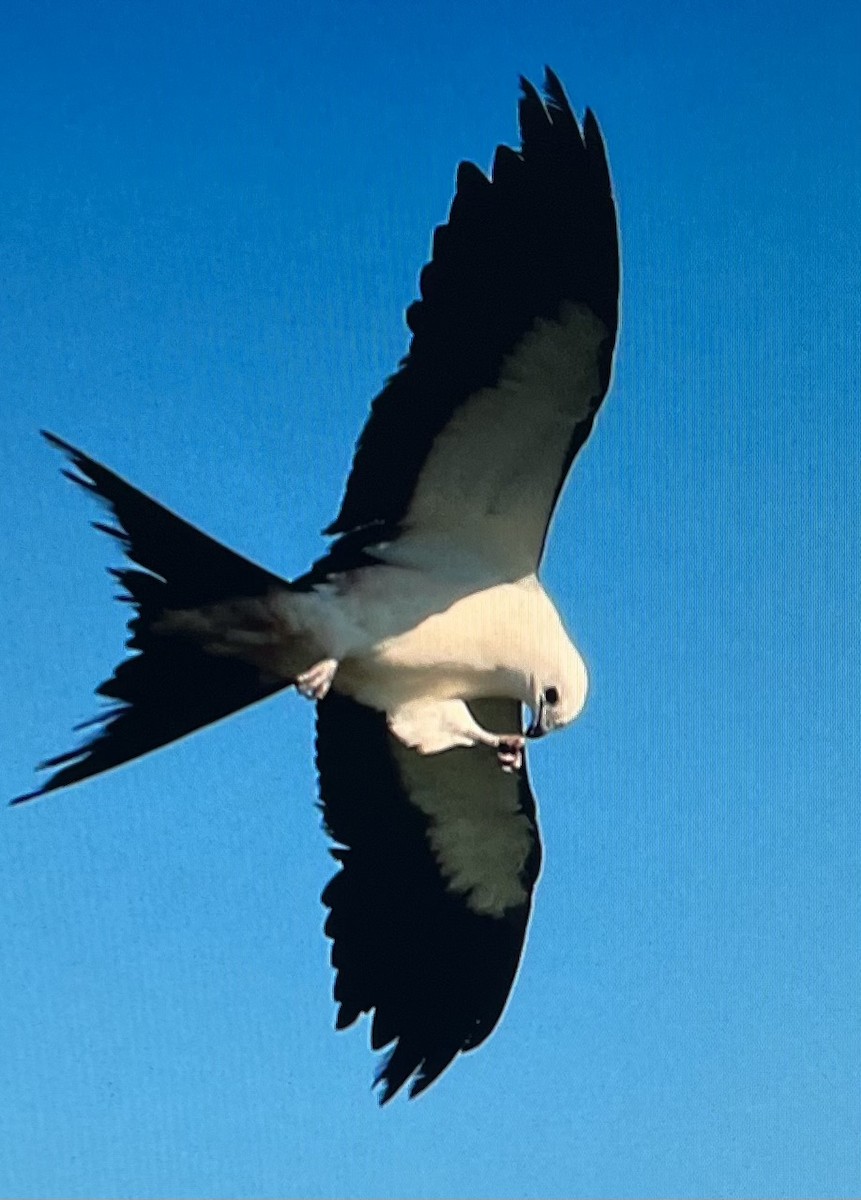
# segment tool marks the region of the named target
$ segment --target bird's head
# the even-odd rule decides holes
[[[584,707],[588,688],[588,675],[582,658],[575,648],[566,638],[542,664],[540,669],[532,676],[530,706],[534,717],[527,731],[527,737],[536,738],[566,726],[579,716]]]

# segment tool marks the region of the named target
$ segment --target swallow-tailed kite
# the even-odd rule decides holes
[[[323,819],[339,869],[324,891],[340,1029],[372,1012],[371,1045],[390,1049],[375,1077],[386,1102],[409,1080],[411,1096],[425,1090],[458,1055],[483,1043],[500,1019],[519,964],[542,853],[526,769],[522,711],[532,710],[526,739],[561,729],[581,713],[587,692],[587,671],[538,575],[549,524],[572,462],[589,434],[610,380],[618,313],[619,273],[616,215],[604,145],[591,111],[579,126],[557,77],[548,69],[543,97],[524,79],[519,107],[522,148],[498,147],[489,176],[468,161],[459,167],[449,218],[434,232],[431,259],[420,275],[420,298],[405,313],[412,336],[408,353],[376,399],[361,437],[328,550],[305,574],[290,583],[221,545],[58,437],[45,435],[72,464],[67,476],[107,505],[114,523],[98,525],[118,542],[131,564],[113,571],[133,609],[127,656],[97,691],[111,703],[94,719],[86,743],[43,764],[55,771],[31,798],[88,778],[154,750],[291,685],[318,704],[316,753]]]

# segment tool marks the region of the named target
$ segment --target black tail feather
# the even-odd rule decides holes
[[[37,790],[12,800],[13,805],[83,780],[159,748],[281,689],[283,683],[262,678],[257,668],[240,660],[208,654],[195,642],[177,632],[159,630],[158,623],[165,610],[192,608],[236,597],[253,597],[286,586],[286,581],[237,554],[188,523],[92,459],[50,433],[45,439],[68,456],[75,470],[62,472],[107,505],[119,527],[94,522],[95,526],[118,540],[135,567],[110,570],[126,591],[119,598],[134,606],[127,647],[135,653],[117,666],[113,675],[95,690],[112,702],[97,716],[76,727],[94,729],[93,736],[80,747],[45,760],[39,769],[60,768]]]

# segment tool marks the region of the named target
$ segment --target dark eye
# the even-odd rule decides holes
[[[544,693],[544,698],[549,705],[555,705],[559,698],[559,694],[556,687],[551,686],[546,689]]]

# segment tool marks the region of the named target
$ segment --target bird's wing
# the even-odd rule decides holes
[[[541,855],[534,801],[525,771],[508,775],[500,769],[495,752],[487,747],[461,748],[425,757],[399,744],[387,730],[384,715],[334,693],[318,706],[317,757],[324,824],[339,847],[331,851],[341,866],[322,894],[330,911],[325,929],[332,942],[338,1029],[350,1026],[362,1013],[373,1013],[371,1041],[375,1050],[393,1045],[374,1082],[383,1084],[382,1101],[387,1101],[411,1078],[410,1096],[420,1093],[447,1068],[457,1054],[481,1045],[497,1024],[511,990],[523,947]],[[510,701],[481,701],[474,704],[477,718],[496,727],[519,727],[519,705]]]
[[[407,357],[376,399],[358,445],[339,514],[326,533],[356,537],[357,530],[402,530],[402,536],[445,538],[478,552],[509,576],[537,569],[553,510],[573,459],[588,435],[609,382],[618,319],[619,263],[615,205],[603,142],[596,120],[588,110],[581,130],[557,77],[547,70],[544,100],[525,79],[520,104],[521,150],[498,147],[489,179],[472,163],[461,163],[448,222],[434,231],[432,258],[420,275],[421,298],[406,311],[412,338]]]

